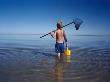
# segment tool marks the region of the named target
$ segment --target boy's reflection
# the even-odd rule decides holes
[[[63,82],[64,78],[64,66],[65,62],[68,62],[69,64],[70,60],[70,55],[69,57],[65,56],[61,56],[60,60],[58,57],[55,57],[55,78],[56,82]]]
[[[63,75],[64,72],[63,71],[64,64],[63,59],[63,55],[60,59],[57,57],[55,57],[55,78],[56,82],[63,82],[64,73]]]

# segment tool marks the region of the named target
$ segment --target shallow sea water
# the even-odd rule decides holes
[[[72,52],[71,56],[65,56],[60,60],[56,57],[56,53],[54,51],[54,40],[49,37],[47,37],[40,39],[39,36],[41,35],[0,35],[0,82],[110,82],[110,36],[68,36],[68,39],[69,47],[72,51]]]

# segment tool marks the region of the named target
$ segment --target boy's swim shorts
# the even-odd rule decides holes
[[[56,53],[64,53],[64,43],[56,43],[55,45],[55,49]]]

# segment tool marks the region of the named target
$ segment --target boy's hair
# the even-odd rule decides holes
[[[61,22],[57,22],[57,28],[59,29],[63,27],[63,23]]]

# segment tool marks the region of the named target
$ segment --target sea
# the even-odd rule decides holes
[[[50,37],[51,36],[47,36],[43,38],[40,38],[41,34],[0,34],[0,82],[110,82],[110,35],[68,35],[68,44],[70,51],[71,49],[71,54],[68,56],[64,55],[61,59],[58,58],[56,53],[55,52],[55,39]]]

